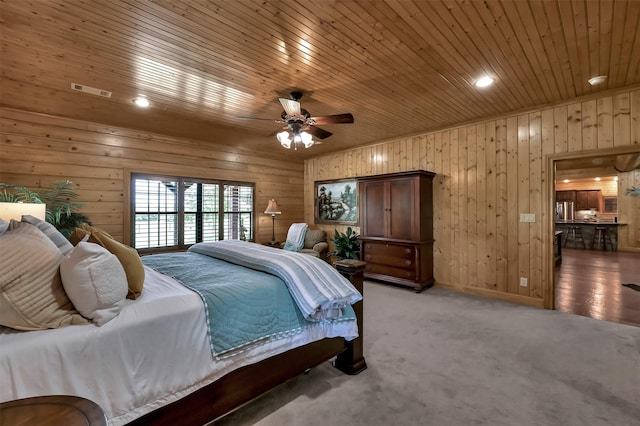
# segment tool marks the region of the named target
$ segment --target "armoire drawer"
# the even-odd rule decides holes
[[[365,267],[365,274],[370,273],[386,275],[404,279],[412,280],[416,279],[416,269],[406,269],[389,266],[380,264],[368,263]]]
[[[392,256],[382,255],[376,255],[366,252],[364,256],[363,260],[369,263],[389,266],[397,268],[414,269],[416,261],[414,258],[408,258]]]
[[[409,259],[415,259],[415,247],[413,246],[392,244],[383,242],[371,242],[367,241],[363,243],[365,256],[370,255],[377,258],[382,257],[389,257]],[[366,261],[370,260],[364,259]]]

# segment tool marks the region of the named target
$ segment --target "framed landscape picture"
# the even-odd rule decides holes
[[[340,180],[315,181],[315,223],[320,224],[356,225],[358,221],[357,198],[357,181],[354,179],[344,179]]]

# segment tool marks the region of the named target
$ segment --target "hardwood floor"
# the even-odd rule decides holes
[[[555,284],[555,306],[557,310],[602,320],[632,325],[640,327],[640,291],[621,285],[630,283],[640,286],[640,253],[604,251],[562,248],[562,262],[556,267]]]

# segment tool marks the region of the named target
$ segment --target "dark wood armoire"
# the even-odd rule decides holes
[[[433,269],[433,213],[432,198],[434,173],[423,171],[413,171],[360,178],[358,182],[359,188],[359,211],[361,250],[361,259],[367,262],[364,274],[366,278],[376,279],[412,287],[418,292],[434,284]]]

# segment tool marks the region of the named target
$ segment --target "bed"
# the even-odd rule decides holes
[[[0,402],[42,395],[76,395],[98,403],[107,415],[110,425],[139,424],[163,424],[202,425],[227,413],[275,386],[321,363],[332,359],[335,366],[347,374],[356,374],[367,368],[362,351],[362,301],[347,304],[344,316],[317,319],[295,329],[285,328],[261,334],[259,338],[250,333],[248,341],[240,343],[231,339],[227,346],[215,348],[212,342],[212,310],[197,291],[165,269],[179,256],[178,263],[188,264],[195,255],[201,261],[206,257],[229,265],[226,274],[244,280],[246,287],[261,288],[264,278],[275,288],[289,288],[288,280],[273,276],[269,258],[304,257],[303,262],[314,262],[335,273],[326,263],[312,257],[239,241],[241,251],[253,252],[258,265],[247,264],[250,268],[202,253],[167,254],[144,257],[144,292],[135,300],[127,300],[117,316],[99,327],[94,324],[75,325],[53,329],[23,332],[0,326],[0,374],[3,383],[0,389]],[[338,272],[350,281],[361,294],[363,262],[344,262],[337,265]],[[263,303],[261,312],[272,311],[272,306]],[[198,265],[185,268],[189,272],[205,267]],[[301,315],[307,319],[303,308],[298,307]],[[251,281],[246,277],[262,277]],[[260,293],[259,300],[267,300]]]

